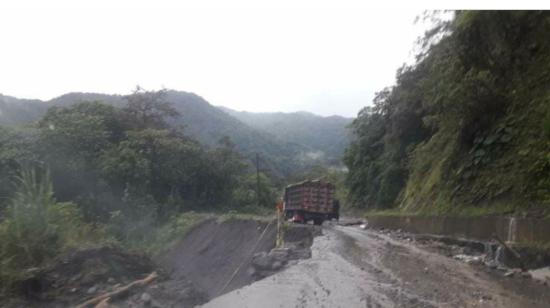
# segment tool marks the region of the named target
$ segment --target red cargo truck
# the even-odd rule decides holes
[[[335,189],[335,185],[320,179],[316,180],[310,180],[290,185],[285,188],[284,199],[284,213],[286,218],[295,222],[306,223],[310,221],[317,225],[321,225],[326,220],[339,219],[339,205],[338,201],[334,199]]]

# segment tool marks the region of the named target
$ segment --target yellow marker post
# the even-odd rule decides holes
[[[279,201],[276,206],[277,216],[277,231],[276,244],[276,248],[280,248],[284,245],[283,238],[282,218],[283,214],[283,202]]]

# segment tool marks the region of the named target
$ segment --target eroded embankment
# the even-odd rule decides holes
[[[183,240],[174,246],[170,251],[158,258],[160,265],[168,271],[172,279],[178,279],[185,277],[191,280],[197,288],[205,292],[210,299],[220,294],[237,269],[243,262],[250,262],[253,251],[268,251],[275,246],[276,225],[253,220],[231,220],[220,222],[213,219],[199,224],[190,231]],[[229,284],[225,287],[225,291],[229,291],[247,284],[254,280],[244,270],[238,272]]]
[[[198,290],[205,293],[209,299],[244,286],[269,275],[285,266],[286,261],[272,257],[269,253],[275,246],[276,230],[276,223],[252,220],[233,219],[220,222],[213,219],[205,221],[192,229],[183,240],[173,247],[170,251],[158,258],[158,262],[169,274],[172,279],[176,280],[184,278],[190,280]],[[319,229],[312,226],[291,226],[285,232],[285,241],[291,244],[290,250],[277,255],[283,258],[306,258],[310,256],[309,248],[313,242],[314,230]],[[267,268],[262,268],[263,263]]]
[[[49,307],[53,308],[72,307],[111,307],[110,303],[119,308],[158,306],[158,307],[193,306],[207,301],[206,295],[197,290],[190,281],[185,279],[173,280],[147,256],[143,254],[124,250],[119,247],[104,246],[100,247],[79,249],[61,256],[51,263],[41,268],[33,268],[28,270],[28,278],[17,283],[12,291],[0,296],[0,307]]]
[[[274,250],[276,233],[276,223],[267,221],[236,219],[222,221],[211,219],[198,224],[179,242],[165,253],[151,260],[148,256],[114,247],[102,247],[77,250],[60,257],[55,262],[43,268],[32,269],[29,278],[19,284],[18,290],[9,296],[0,298],[0,307],[72,307],[118,290],[124,290],[110,297],[108,302],[118,307],[192,307],[206,302],[215,297],[268,276],[290,265],[292,260],[311,257],[310,249],[314,235],[320,229],[314,226],[290,226],[286,231],[287,248]],[[135,282],[156,273],[154,279],[142,285]],[[94,307],[96,303],[84,307]],[[129,285],[133,286],[125,290]]]

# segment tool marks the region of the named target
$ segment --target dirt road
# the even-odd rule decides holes
[[[524,278],[508,278],[490,270],[469,265],[445,256],[418,247],[406,241],[395,240],[388,236],[371,230],[362,230],[357,227],[328,226],[323,229],[324,235],[316,238],[312,248],[312,257],[267,278],[226,294],[207,303],[202,307],[383,307],[550,307],[550,288]]]

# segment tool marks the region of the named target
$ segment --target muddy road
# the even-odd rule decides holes
[[[274,275],[216,298],[207,303],[203,307],[413,307],[550,307],[550,288],[521,277],[510,278],[481,266],[473,266],[422,248],[410,242],[395,239],[387,235],[371,230],[363,230],[354,226],[326,226],[323,231],[324,235],[317,237],[312,245],[312,258],[305,260]]]

